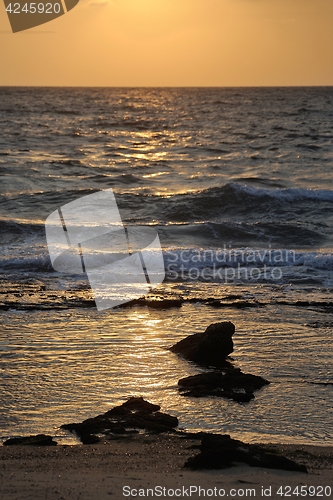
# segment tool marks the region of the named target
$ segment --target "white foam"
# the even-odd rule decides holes
[[[304,200],[313,200],[333,202],[333,191],[331,190],[296,188],[282,188],[270,189],[253,187],[243,185],[236,183],[229,183],[227,185],[239,193],[243,193],[260,198],[263,197],[269,197],[279,199],[279,200],[288,202]]]

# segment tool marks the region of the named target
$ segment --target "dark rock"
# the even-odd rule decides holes
[[[106,435],[113,434],[129,434],[137,431],[137,429],[144,429],[148,432],[160,433],[172,430],[178,426],[178,418],[164,413],[160,412],[160,406],[146,401],[141,397],[132,397],[121,405],[114,408],[101,415],[87,419],[80,423],[73,423],[62,425],[61,427],[77,434],[85,445],[98,442],[98,434]]]
[[[229,304],[229,307],[232,307],[240,309],[257,307],[260,305],[256,302],[244,301],[237,301]]]
[[[145,305],[146,305],[151,308],[160,309],[165,309],[177,307],[181,307],[183,303],[183,300],[179,299],[163,299],[161,300],[154,300],[146,301]]]
[[[281,455],[276,454],[258,445],[250,445],[237,440],[233,439],[228,435],[205,434],[202,439],[200,447],[200,454],[190,458],[185,464],[185,467],[192,469],[221,469],[231,467],[237,462],[245,463],[253,467],[262,467],[272,469],[278,469],[290,471],[307,472],[306,467],[295,462]]]
[[[229,363],[225,359],[233,350],[233,345],[232,336],[235,330],[233,323],[229,322],[222,322],[220,323],[211,324],[204,332],[200,332],[189,336],[175,344],[169,349],[173,352],[181,355],[186,359],[197,363],[206,366],[222,367]]]
[[[160,412],[156,412],[153,416],[153,422],[155,425],[162,426],[170,428],[174,428],[178,426],[178,418],[174,416],[169,415],[165,413]]]
[[[230,294],[222,298],[222,300],[243,300],[244,298],[244,296],[243,295],[235,294]]]
[[[84,434],[84,433],[80,435],[80,439],[83,444],[95,444],[99,442],[100,442],[100,440],[96,435],[90,434]]]
[[[133,411],[144,411],[150,413],[152,413],[160,410],[160,405],[150,403],[150,402],[146,401],[141,397],[131,397],[125,402],[120,406],[117,408],[122,408],[126,410]]]
[[[178,385],[182,388],[190,388],[207,387],[207,386],[213,389],[222,387],[221,386],[223,374],[224,373],[220,372],[213,371],[213,372],[202,373],[197,375],[189,376],[178,381]]]
[[[252,393],[241,393],[233,392],[229,398],[237,402],[242,403],[248,402],[255,398],[254,394]]]
[[[210,306],[218,308],[235,308],[240,309],[254,307],[259,307],[259,305],[257,302],[243,301],[239,300],[234,302],[223,302],[219,300],[214,300],[209,303]]]
[[[33,435],[24,437],[11,438],[7,440],[3,443],[4,446],[15,445],[22,445],[45,446],[56,446],[58,442],[54,441],[53,442],[53,437],[48,435],[41,434],[37,435]]]
[[[155,297],[151,298],[143,298],[135,299],[129,302],[122,304],[118,307],[122,308],[131,307],[137,305],[142,306],[146,306],[150,308],[159,309],[167,309],[177,307],[181,307],[184,301],[183,299],[175,298],[171,298]]]
[[[250,374],[243,374],[239,368],[228,367],[223,371],[214,371],[195,375],[180,379],[178,383],[179,389],[184,396],[198,397],[217,396],[228,398],[238,402],[248,402],[255,397],[253,392],[270,383],[262,377]]]
[[[231,322],[222,322],[210,325],[203,333],[195,334],[187,337],[170,348],[171,351],[179,354],[188,359],[204,366],[208,366],[222,369],[219,371],[214,371],[199,374],[182,379],[178,381],[179,390],[183,396],[199,397],[216,396],[228,398],[241,403],[248,402],[254,398],[254,392],[270,382],[259,376],[242,373],[240,369],[234,367],[226,357],[233,351],[232,335],[234,334],[235,328]],[[210,300],[210,304],[214,304],[214,300]]]

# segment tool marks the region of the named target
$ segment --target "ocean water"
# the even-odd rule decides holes
[[[59,425],[99,414],[132,395],[141,395],[178,417],[182,429],[224,432],[247,441],[333,444],[332,294],[333,288],[333,88],[11,88],[1,87],[0,92],[0,167],[1,183],[0,206],[0,361],[1,379],[0,438],[48,431],[64,443],[76,440],[59,429]],[[50,213],[75,199],[112,187],[124,225],[153,226],[159,233],[167,278],[155,291],[155,296],[181,298],[181,307],[157,310],[145,304],[97,312],[86,274],[67,274],[54,271],[48,254],[44,223]],[[172,354],[166,349],[182,337],[205,329],[210,323],[231,320],[235,325],[233,360],[243,371],[264,376],[272,383],[260,390],[248,405],[217,398],[184,398],[177,391],[178,379],[204,370]]]

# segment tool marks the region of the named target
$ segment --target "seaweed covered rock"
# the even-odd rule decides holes
[[[277,469],[291,471],[303,472],[307,473],[306,467],[270,450],[260,446],[247,444],[238,440],[232,439],[229,435],[207,434],[203,436],[200,446],[200,454],[190,458],[185,464],[185,467],[192,469],[221,469],[231,467],[237,462],[245,463],[253,467],[262,467],[272,469]]]
[[[61,426],[62,428],[76,433],[84,444],[93,444],[99,441],[98,434],[106,435],[115,434],[127,434],[135,432],[139,429],[143,429],[148,432],[159,433],[169,431],[178,426],[178,418],[173,416],[160,412],[160,406],[146,401],[141,397],[132,397],[121,405],[113,408],[105,413],[92,418],[87,419],[80,423],[75,423],[65,424]]]
[[[185,338],[178,342],[169,349],[173,352],[179,354],[186,359],[201,365],[206,366],[221,367],[229,364],[226,358],[233,350],[233,344],[232,337],[235,331],[235,326],[230,322],[222,322],[212,324],[203,332],[196,333]]]

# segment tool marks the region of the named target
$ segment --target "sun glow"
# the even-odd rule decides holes
[[[231,86],[282,85],[333,85],[333,32],[331,28],[333,5],[332,0],[281,0],[274,2],[243,0],[181,0],[95,0],[90,2],[81,2],[68,14],[41,27],[11,37],[10,44],[6,42],[6,35],[1,35],[7,50],[1,51],[1,62],[6,71],[2,72],[0,84],[5,85],[102,86]],[[2,3],[3,14],[0,18],[0,29],[4,34],[9,28],[9,23]],[[40,36],[24,36],[29,34],[37,34]]]

